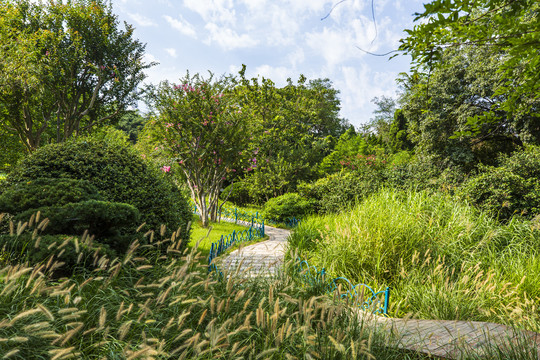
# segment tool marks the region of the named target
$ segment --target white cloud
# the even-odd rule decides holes
[[[291,73],[291,70],[284,67],[275,67],[268,65],[262,65],[255,68],[255,74],[267,78],[271,80],[278,86],[284,86],[286,83],[288,78],[294,78],[294,74]]]
[[[295,68],[300,64],[304,63],[305,59],[305,54],[303,49],[302,48],[298,48],[288,55],[288,59],[293,68]]]
[[[157,26],[157,24],[151,19],[145,16],[138,13],[128,13],[128,16],[138,25],[142,27]]]
[[[232,26],[237,23],[236,18],[236,11],[232,0],[184,0],[184,6],[200,15],[205,22],[214,22],[227,24]]]
[[[356,67],[344,66],[340,68],[340,74],[339,79],[335,82],[337,87],[341,90],[342,108],[342,115],[353,123],[357,124],[366,122],[369,118],[370,114],[366,114],[365,108],[373,108],[369,101],[377,96],[382,96],[395,97],[396,93],[395,79],[397,74],[393,72],[374,72],[371,68],[364,64]]]
[[[178,19],[173,18],[165,14],[164,18],[170,25],[170,26],[179,31],[183,34],[190,37],[196,38],[197,36],[194,26],[191,24],[180,15]]]
[[[353,57],[360,57],[363,55],[354,47],[355,45],[352,32],[348,29],[340,29],[336,28],[332,29],[326,27],[321,31],[306,34],[306,44],[318,55],[323,57],[326,62],[326,66],[333,67],[347,61],[348,60]]]
[[[259,42],[255,39],[253,39],[250,35],[246,34],[239,35],[237,32],[230,28],[225,27],[221,27],[214,23],[208,23],[205,27],[210,33],[209,37],[206,42],[209,46],[214,42],[216,43],[225,50],[231,50],[239,48],[247,48],[256,46]]]
[[[164,49],[171,57],[176,58],[177,56],[176,49],[172,48],[166,48]]]

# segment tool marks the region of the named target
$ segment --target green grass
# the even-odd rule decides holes
[[[195,249],[182,250],[176,233],[169,238],[148,232],[145,237],[153,239],[143,246],[138,239],[129,247],[129,251],[118,259],[94,258],[98,268],[92,271],[75,268],[72,274],[62,278],[51,276],[53,269],[61,264],[53,260],[40,264],[17,263],[14,259],[0,270],[0,355],[8,359],[209,359],[376,359],[426,359],[430,357],[396,348],[400,341],[361,322],[357,314],[341,302],[317,295],[316,290],[300,283],[283,271],[273,277],[254,279],[233,276],[222,282],[208,272]],[[536,359],[536,354],[525,345],[509,352],[495,353],[491,359]],[[48,248],[55,257],[74,244]],[[42,250],[38,238],[25,251]],[[35,224],[25,230],[31,234],[36,228]],[[79,244],[92,240],[79,239]]]
[[[540,312],[537,305],[540,299],[540,284],[537,280],[540,276],[540,232],[529,222],[516,219],[503,225],[487,215],[451,197],[424,192],[406,192],[383,190],[363,201],[351,211],[335,215],[312,217],[301,223],[291,237],[290,246],[319,268],[325,267],[330,276],[344,276],[355,282],[363,282],[378,288],[391,286],[390,315],[399,317],[409,314],[419,318],[434,319],[489,321],[519,326],[532,330],[540,329]]]
[[[220,240],[221,236],[226,236],[230,234],[234,231],[243,231],[247,229],[245,226],[237,225],[236,224],[223,221],[219,223],[210,223],[210,228],[203,228],[201,222],[196,215],[193,219],[191,235],[188,247],[193,248],[198,241],[200,241],[198,249],[202,255],[207,256],[209,255],[211,244]]]

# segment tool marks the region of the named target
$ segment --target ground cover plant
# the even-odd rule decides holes
[[[338,214],[311,217],[302,222],[290,238],[290,246],[319,268],[325,267],[330,276],[344,276],[355,282],[364,282],[376,288],[392,286],[390,315],[400,317],[409,313],[413,316],[426,319],[469,320],[488,321],[520,326],[533,330],[540,329],[540,314],[536,307],[540,292],[536,279],[540,276],[540,232],[534,223],[515,218],[504,224],[471,206],[448,195],[425,192],[384,189],[364,200],[352,210]]]

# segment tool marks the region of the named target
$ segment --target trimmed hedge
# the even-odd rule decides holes
[[[131,148],[108,143],[103,141],[86,139],[57,144],[48,145],[38,149],[30,156],[22,160],[19,164],[7,177],[8,185],[12,186],[45,177],[49,178],[86,180],[96,187],[104,201],[129,204],[135,207],[139,211],[141,216],[140,221],[146,223],[145,229],[157,230],[161,224],[166,225],[169,234],[180,228],[185,244],[189,238],[187,226],[192,216],[191,211],[185,198],[177,187],[158,170],[145,161]]]
[[[104,256],[111,260],[115,258],[115,253],[106,245],[91,241],[88,237],[83,243],[78,237],[69,235],[51,235],[33,236],[30,232],[26,232],[18,236],[5,234],[0,236],[0,249],[4,254],[7,261],[14,263],[22,263],[27,262],[31,265],[36,265],[47,263],[51,257],[58,262],[63,263],[61,267],[55,271],[55,275],[68,275],[72,274],[74,269],[79,268],[93,269],[98,267],[98,259]]]
[[[140,216],[139,211],[134,207],[127,204],[90,200],[77,203],[71,203],[61,206],[55,206],[43,207],[36,209],[30,209],[15,216],[15,223],[28,221],[33,214],[40,212],[40,219],[49,218],[49,223],[43,231],[46,234],[59,234],[82,235],[85,230],[96,237],[100,243],[106,243],[121,254],[126,251],[131,239],[121,234],[128,233],[139,224]]]
[[[69,179],[59,179],[42,178],[26,182],[14,184],[5,190],[0,196],[0,213],[4,212],[12,214],[17,214],[30,209],[35,209],[47,206],[61,206],[66,204],[89,200],[101,200],[102,196],[98,192],[97,188],[89,182],[85,180]]]

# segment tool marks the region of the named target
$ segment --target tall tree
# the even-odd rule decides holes
[[[157,113],[155,118],[147,124],[155,130],[149,132],[156,147],[155,151],[162,153],[160,157],[168,159],[169,164],[163,167],[163,171],[169,171],[172,164],[177,165],[186,180],[192,198],[199,210],[204,228],[208,226],[210,220],[216,220],[219,195],[225,180],[233,178],[242,169],[248,171],[250,165],[244,165],[249,139],[247,131],[247,119],[238,105],[229,76],[216,79],[211,75],[207,80],[196,73],[193,77],[188,74],[177,84],[163,82],[149,94]],[[257,162],[253,157],[250,162]]]
[[[540,52],[540,3],[536,0],[433,0],[424,5],[424,11],[417,14],[415,21],[421,22],[411,30],[406,30],[409,36],[401,40],[400,50],[411,55],[416,71],[424,72],[433,70],[444,65],[443,58],[445,49],[451,48],[459,49],[465,46],[480,48],[489,48],[491,52],[502,54],[497,70],[500,80],[494,83],[494,96],[504,96],[503,100],[486,111],[471,118],[469,122],[469,131],[475,134],[481,133],[483,125],[495,122],[499,111],[507,112],[511,117],[534,113],[538,114],[538,110],[533,101],[540,97]]]
[[[149,67],[143,60],[145,46],[133,38],[133,28],[126,24],[124,30],[120,29],[118,20],[104,0],[82,0],[42,2],[38,3],[28,0],[2,0],[0,4],[0,109],[0,125],[10,131],[16,132],[30,153],[44,142],[60,142],[88,131],[94,127],[120,117],[129,105],[135,104],[139,96],[137,87],[145,77],[143,70]]]
[[[521,114],[503,111],[499,105],[509,97],[505,94],[499,95],[496,88],[504,74],[497,72],[502,54],[495,52],[490,48],[468,46],[458,49],[446,49],[441,60],[445,64],[434,69],[430,75],[422,74],[403,75],[400,80],[404,90],[400,102],[408,123],[408,138],[417,144],[417,151],[436,155],[462,165],[473,166],[479,161],[487,162],[497,159],[494,153],[509,151],[527,141],[537,142],[540,138],[538,118],[533,114]],[[487,112],[493,113],[492,121],[483,123],[475,132],[471,132],[471,119]],[[537,109],[540,104],[539,100],[528,99]]]
[[[338,97],[339,92],[333,88],[329,79],[318,79],[309,81],[302,75],[295,84],[290,78],[286,86],[279,88],[270,79],[246,78],[244,65],[237,82],[236,93],[243,110],[250,116],[251,150],[259,160],[253,170],[246,177],[245,181],[251,185],[252,193],[258,201],[264,201],[294,189],[299,181],[313,179],[317,174],[315,167],[331,150],[335,138],[340,136],[348,127],[347,121],[339,117],[340,102]]]

